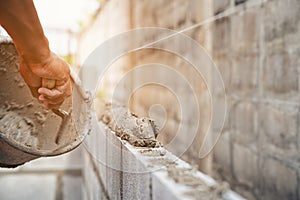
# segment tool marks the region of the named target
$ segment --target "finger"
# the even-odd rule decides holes
[[[45,95],[40,95],[39,98],[40,101],[46,101],[51,104],[58,104],[63,103],[63,102],[65,98],[62,96],[54,99],[50,99],[44,96]]]
[[[61,86],[55,86],[57,87],[51,90],[43,87],[38,90],[39,93],[43,95],[48,99],[53,100],[57,99],[61,97],[65,98],[69,96],[70,96],[72,88],[71,89],[70,83],[67,83]]]
[[[40,95],[44,95],[46,98],[51,99],[55,99],[60,97],[64,95],[64,93],[56,89],[53,89],[51,90],[47,88],[41,87],[43,88],[39,88],[38,91],[38,92]]]
[[[60,91],[61,91],[67,95],[65,96],[70,96],[71,94],[72,88],[72,84],[70,83],[72,83],[70,79],[69,79],[62,85],[57,85],[57,89]]]

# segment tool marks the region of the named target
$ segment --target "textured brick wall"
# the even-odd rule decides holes
[[[82,35],[83,54],[87,55],[89,49],[104,40],[117,33],[137,27],[156,26],[178,30],[189,26],[230,9],[239,10],[206,26],[199,27],[186,33],[191,36],[204,46],[212,56],[222,75],[226,89],[228,111],[223,133],[214,152],[215,166],[220,177],[230,182],[232,187],[250,199],[300,199],[299,171],[300,167],[299,148],[300,144],[299,125],[299,76],[299,54],[300,50],[299,39],[299,10],[300,3],[296,0],[246,0],[222,0],[206,1],[202,0],[176,1],[167,0],[155,1],[124,1],[112,0],[106,2],[95,19],[95,23]],[[136,65],[152,62],[156,62],[172,66],[188,76],[192,75],[193,71],[188,71],[186,65],[173,55],[148,51],[133,53],[116,64],[119,70],[114,71],[113,77],[119,76]],[[148,99],[142,98],[147,94],[151,93],[151,88],[145,88],[144,92],[136,93],[132,103],[135,112],[144,115],[153,101],[157,100],[168,109],[170,116],[164,130],[166,134],[172,134],[176,128],[178,111],[174,108],[171,96],[163,90],[156,88],[153,99],[149,94]],[[198,158],[199,146],[202,140],[200,136],[182,157],[191,163],[200,165],[200,168],[209,172],[211,168],[211,161],[201,162]],[[199,103],[204,115],[202,119],[209,119],[209,106],[204,95],[207,91],[204,84],[200,81],[196,82],[199,86],[197,95],[204,101]],[[168,137],[163,134],[158,138],[164,141],[168,141]],[[213,92],[217,96],[223,92],[217,89]],[[208,123],[204,121],[202,126],[203,130]],[[103,36],[100,40],[95,40],[99,35]],[[115,19],[108,23],[107,19]],[[99,34],[93,36],[93,31]]]
[[[90,52],[102,42],[111,37],[124,31],[136,28],[151,27],[158,27],[176,30],[180,30],[208,18],[212,13],[212,8],[211,1],[181,0],[145,1],[134,0],[126,1],[115,0],[111,1],[104,1],[102,8],[95,17],[92,24],[86,28],[80,37],[79,50],[79,62],[84,64],[84,60]],[[178,80],[173,80],[172,87],[176,88],[175,95],[183,96],[187,102],[195,95],[199,101],[200,116],[201,120],[200,127],[192,144],[183,155],[182,158],[197,166],[202,170],[210,174],[212,168],[211,163],[212,157],[209,156],[202,160],[199,159],[199,152],[203,137],[208,128],[210,116],[210,102],[209,95],[206,84],[203,79],[195,70],[192,66],[177,55],[165,51],[153,50],[141,50],[124,56],[111,65],[105,76],[103,87],[99,89],[105,98],[109,99],[114,87],[125,72],[143,64],[154,63],[164,64],[176,70],[187,79],[191,79],[194,87],[194,94],[187,93],[188,90]],[[131,82],[127,85],[125,90],[133,94],[130,102],[131,108],[134,112],[141,116],[148,116],[151,105],[158,104],[163,106],[166,112],[166,119],[163,119],[158,111],[154,117],[159,121],[167,120],[158,139],[167,145],[176,135],[181,119],[181,108],[177,101],[176,96],[164,88],[148,86],[141,89],[134,93],[130,89],[135,87],[140,77],[133,76]],[[211,36],[211,25],[206,25],[184,33],[196,40],[209,52],[212,50]],[[182,152],[178,149],[183,149],[183,145],[189,142],[194,137],[192,132],[187,131],[184,133],[179,133],[178,143],[168,149],[179,156]],[[189,130],[190,125],[195,123],[194,116],[195,109],[191,108],[188,115],[184,116],[185,120],[182,124],[185,130]],[[196,57],[192,50],[183,52],[185,56]],[[169,76],[160,71],[156,74],[159,77]],[[208,85],[210,82],[210,77],[206,77]],[[182,44],[178,44],[176,48],[180,48]]]
[[[228,115],[223,134],[215,150],[215,160],[224,179],[228,180],[234,188],[250,199],[300,199],[299,169],[300,169],[299,150],[299,79],[300,75],[299,66],[300,40],[299,19],[300,2],[296,0],[281,1],[276,0],[260,3],[264,1],[247,1],[215,0],[214,10],[215,14],[234,7],[238,9],[243,7],[242,11],[215,22],[213,34],[213,57],[223,75],[228,102]],[[258,6],[250,7],[254,3],[258,3]]]
[[[175,70],[191,82],[193,89],[193,93],[188,93],[189,90],[180,81],[172,80],[172,84],[166,86],[176,88],[173,94],[165,88],[160,88],[156,86],[141,89],[134,94],[132,102],[132,109],[140,115],[147,115],[152,105],[159,104],[166,110],[166,119],[160,116],[160,112],[154,113],[155,118],[156,116],[158,122],[165,120],[165,124],[158,138],[162,142],[167,145],[177,136],[179,142],[166,148],[178,155],[185,153],[180,157],[189,162],[198,166],[201,170],[207,173],[211,173],[211,155],[200,161],[199,154],[200,147],[203,141],[203,137],[208,128],[210,117],[210,103],[209,92],[206,84],[210,84],[211,77],[205,77],[207,82],[199,75],[192,65],[179,56],[165,51],[151,50],[145,50],[133,53],[134,66],[150,63],[157,63],[165,65]],[[211,1],[185,0],[144,1],[135,0],[132,3],[132,24],[133,28],[154,27],[166,28],[178,31],[200,22],[206,19],[212,15],[212,8]],[[192,38],[205,48],[209,53],[212,47],[211,38],[211,25],[209,24],[185,32],[185,34]],[[182,103],[177,101],[176,96],[184,96],[184,101],[188,102],[195,95],[199,101],[198,104],[200,112],[200,118],[195,120],[195,109],[191,105],[187,111],[188,115],[182,116],[180,109],[184,109]],[[198,59],[199,55],[192,50],[185,49],[183,44],[178,43],[173,46],[182,50],[182,56],[190,57]],[[189,128],[199,119],[201,119],[198,130],[194,137],[193,133]],[[161,70],[157,72],[157,77],[168,77],[169,75]],[[184,145],[193,139],[193,143],[189,146],[185,152],[181,152]],[[179,128],[180,123],[187,132],[177,132]],[[210,64],[203,61],[203,66]],[[133,80],[138,78],[140,77],[133,77]]]
[[[220,184],[210,177],[200,172],[195,168],[183,161],[166,150],[162,147],[155,148],[143,147],[135,147],[119,137],[105,125],[101,122],[93,121],[93,127],[92,131],[86,138],[84,144],[85,148],[83,152],[84,158],[83,177],[85,186],[82,199],[86,200],[111,199],[143,199],[147,200],[158,199],[202,199],[213,200],[217,199],[228,200],[244,200],[244,198],[234,192],[225,184]]]

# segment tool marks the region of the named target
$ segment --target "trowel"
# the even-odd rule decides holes
[[[80,102],[85,104],[86,109],[81,111],[87,114],[90,110],[91,105],[92,101],[91,96],[88,92],[83,90],[81,84],[81,82],[76,73],[70,66],[70,75],[73,82],[73,89],[75,89],[78,93],[79,91],[79,97],[75,97]],[[69,121],[71,121],[72,107],[69,112],[60,108],[56,109],[51,109],[53,113],[60,117],[61,121],[58,130],[56,134],[55,141],[56,144],[59,145],[61,144],[62,136],[67,130],[68,132],[68,123],[72,123]],[[48,88],[48,89],[52,89],[55,87],[56,81],[51,79],[42,79],[42,86]],[[82,123],[86,123],[86,121],[78,120],[73,120],[78,122],[74,124],[78,126],[78,127],[76,131],[81,131],[78,129],[82,129],[79,127],[84,127]],[[76,119],[76,112],[74,117],[73,115],[73,119],[75,117]]]
[[[61,124],[59,126],[55,140],[56,145],[57,144],[60,144],[60,140],[61,136],[64,132],[66,127],[67,127],[67,123],[70,117],[70,113],[67,112],[67,111],[60,109],[51,109],[53,113],[54,113],[61,118]],[[53,89],[55,87],[56,81],[52,79],[42,79],[42,86],[47,88],[49,89]]]

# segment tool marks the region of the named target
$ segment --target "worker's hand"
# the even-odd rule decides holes
[[[29,87],[33,96],[37,98],[41,103],[43,103],[45,108],[48,109],[59,108],[59,107],[67,97],[71,95],[72,88],[71,83],[70,74],[70,70],[68,64],[53,53],[50,53],[49,57],[42,61],[33,63],[27,62],[21,56],[20,61],[20,72],[23,78]],[[48,84],[51,83],[51,86]]]

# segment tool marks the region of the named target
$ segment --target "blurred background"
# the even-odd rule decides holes
[[[206,77],[207,83],[201,76],[197,76],[189,64],[176,55],[162,51],[146,49],[127,54],[112,64],[105,75],[105,79],[98,89],[98,99],[111,100],[113,90],[124,74],[135,67],[146,63],[160,63],[175,69],[193,82],[194,94],[187,94],[178,81],[173,82],[177,95],[184,95],[187,100],[193,95],[197,96],[200,112],[200,122],[198,132],[191,145],[181,158],[218,180],[228,182],[233,189],[248,199],[300,199],[300,117],[299,113],[300,103],[300,42],[300,0],[159,0],[155,1],[147,0],[50,0],[46,1],[36,0],[34,2],[52,50],[69,62],[78,71],[91,52],[103,42],[118,34],[135,28],[150,27],[160,27],[179,31],[209,19],[209,23],[204,23],[183,33],[199,43],[206,51],[220,71],[225,85],[225,92],[215,87],[213,91],[208,91],[208,84],[214,85],[214,76]],[[82,199],[86,195],[87,183],[82,170],[85,166],[83,148],[79,148],[73,152],[59,157],[40,159],[29,163],[14,170],[1,169],[0,183],[7,186],[0,188],[0,197],[5,195],[3,190],[9,190],[8,183],[13,183],[24,175],[29,186],[31,182],[33,187],[39,183],[50,185],[48,199]],[[164,109],[163,117],[160,109],[153,115],[157,121],[164,121],[161,133],[158,138],[163,144],[168,144],[174,137],[181,119],[180,106],[173,94],[165,88],[150,85],[134,92],[130,100],[130,109],[139,116],[148,116],[151,105],[160,104]],[[220,128],[212,126],[209,130],[212,106],[210,96],[220,97],[226,93],[227,114],[221,137],[213,151],[203,159],[198,158],[204,135],[208,130],[212,134]],[[194,123],[191,111],[183,125],[188,128]],[[187,132],[180,135],[182,145],[190,140],[190,134]],[[129,88],[133,88],[137,77],[133,76]],[[184,53],[196,58],[192,50]],[[176,148],[169,148],[174,154],[178,153]],[[5,31],[1,29],[0,33],[5,35]],[[38,179],[42,174],[44,179]]]

